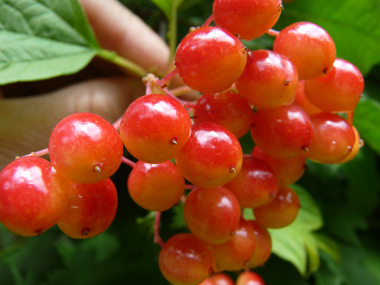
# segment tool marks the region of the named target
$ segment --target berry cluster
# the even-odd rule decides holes
[[[272,242],[267,228],[280,228],[288,226],[296,219],[300,205],[297,193],[289,187],[303,175],[306,158],[322,163],[344,163],[354,158],[362,145],[358,132],[352,125],[354,109],[359,100],[364,87],[363,77],[355,66],[342,59],[337,59],[334,42],[325,30],[315,24],[307,22],[295,23],[278,32],[271,29],[279,17],[283,8],[280,0],[251,1],[245,0],[214,0],[213,14],[204,26],[193,29],[179,44],[175,57],[176,70],[162,80],[149,76],[144,81],[147,87],[146,95],[135,100],[113,126],[97,115],[86,113],[73,114],[63,119],[52,131],[48,149],[16,159],[0,172],[0,222],[14,233],[25,236],[39,235],[56,223],[69,237],[86,238],[101,234],[111,223],[117,210],[117,192],[110,178],[123,161],[133,167],[128,179],[128,190],[133,200],[144,209],[157,212],[154,239],[163,247],[159,256],[159,266],[164,277],[173,284],[220,284],[216,280],[224,278],[227,285],[234,283],[221,273],[208,277],[213,273],[225,271],[238,271],[263,265],[271,254]],[[191,233],[177,234],[164,243],[158,233],[161,212],[169,209],[180,202],[184,203],[184,219]],[[188,87],[203,94],[195,102],[186,102],[176,98],[166,86],[171,77],[177,73]],[[273,50],[249,51],[239,39],[251,40],[259,37],[266,33],[275,36]],[[250,130],[255,146],[250,154],[244,155],[238,139]],[[265,284],[254,272],[247,271],[239,276],[236,284]],[[245,220],[241,215],[243,207],[253,209],[255,220]],[[135,164],[123,157],[123,146],[139,161]],[[47,152],[50,156],[50,162],[39,157]],[[213,19],[217,26],[208,26]]]

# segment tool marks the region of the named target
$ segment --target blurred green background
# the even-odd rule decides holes
[[[309,162],[304,177],[296,184],[308,192],[316,207],[314,214],[323,222],[313,234],[313,239],[297,240],[297,248],[291,248],[285,253],[284,248],[290,245],[294,234],[290,233],[286,240],[276,240],[280,245],[264,267],[255,269],[264,279],[267,285],[277,284],[360,285],[380,285],[380,218],[379,195],[380,186],[379,167],[380,137],[380,0],[297,0],[292,3],[284,4],[285,8],[274,29],[279,30],[293,22],[310,21],[320,25],[328,31],[336,43],[338,56],[355,64],[365,76],[365,92],[355,112],[354,124],[366,143],[354,160],[344,165],[322,165]],[[41,237],[23,238],[12,234],[0,225],[0,284],[169,284],[162,276],[158,267],[159,246],[153,243],[153,215],[135,205],[129,196],[126,183],[130,167],[123,164],[113,178],[118,190],[119,206],[115,220],[106,232],[90,240],[75,240],[67,237],[56,227],[44,232]],[[178,40],[186,35],[190,26],[200,26],[212,13],[212,0],[185,0],[178,10]],[[163,12],[151,0],[121,0],[122,3],[138,15],[165,39],[168,27],[168,21]],[[187,231],[181,214],[181,205],[163,213],[160,233],[164,241],[175,233]],[[273,38],[266,35],[256,40],[244,43],[251,49],[272,48]],[[241,139],[245,153],[250,153],[253,143],[248,135]],[[316,254],[308,247],[308,241],[315,241]],[[231,273],[234,278],[238,275]]]

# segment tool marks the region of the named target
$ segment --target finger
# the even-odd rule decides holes
[[[144,94],[144,87],[140,81],[118,77],[93,80],[74,85],[49,94],[19,99],[0,99],[0,170],[17,156],[25,155],[31,152],[47,148],[50,134],[55,125],[63,118],[68,115],[77,112],[89,112],[97,114],[101,116],[112,123],[118,119],[123,113],[129,104],[136,98]]]
[[[120,55],[138,64],[146,69],[155,68],[162,72],[166,70],[170,54],[169,49],[165,42],[149,27],[138,17],[128,10],[121,4],[114,0],[80,0],[86,13],[90,23],[93,28],[97,38],[100,44],[103,48],[115,51]]]

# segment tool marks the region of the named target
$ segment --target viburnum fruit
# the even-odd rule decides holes
[[[192,183],[197,186],[205,188],[213,188],[221,186],[234,178],[239,172],[241,168],[243,159],[241,146],[236,137],[227,129],[220,125],[208,122],[193,124],[191,136],[186,144],[181,150],[176,157],[177,166],[184,177]]]
[[[56,125],[51,134],[49,141],[49,151],[51,162],[54,167],[60,175],[74,183],[97,183],[111,176],[119,168],[123,154],[123,145],[118,132],[112,125],[100,116],[90,113],[76,113],[66,117]]]
[[[219,124],[231,131],[238,139],[248,132],[252,124],[253,116],[253,112],[251,107],[247,100],[242,97],[238,94],[230,90],[229,91],[218,93],[214,95],[210,93],[203,94],[198,99],[195,108],[195,117],[194,119],[195,123],[206,122],[211,122]]]
[[[337,58],[330,72],[326,76],[319,78],[308,80],[305,81],[305,95],[310,102],[321,110],[329,112],[342,112],[353,111],[358,103],[364,88],[364,80],[360,71],[351,63],[345,60]]]
[[[116,214],[118,201],[116,188],[110,178],[94,184],[72,184],[68,191],[69,195],[68,205],[65,212],[58,222],[58,225],[65,234],[73,238],[82,239],[93,237],[105,231],[109,226],[113,220]]]
[[[308,148],[308,152],[304,153],[306,157],[320,163],[327,163],[331,164],[338,163],[344,159],[353,149],[355,141],[355,134],[351,125],[343,118],[336,114],[325,112],[311,116],[311,120],[313,124],[314,132],[314,137]]]
[[[201,283],[198,285],[234,285],[234,281],[228,275],[224,273],[217,273],[212,275],[206,279]]]
[[[260,149],[256,145],[252,151],[251,156],[260,159],[270,165],[276,175],[278,182],[279,186],[284,186],[292,184],[299,180],[302,176],[305,171],[306,167],[306,159],[301,155],[297,157],[289,159],[281,159],[270,156],[266,154]]]
[[[248,262],[248,266],[251,268],[255,268],[261,266],[263,266],[266,261],[268,260],[271,255],[272,249],[272,241],[271,236],[269,232],[266,228],[259,225],[256,221],[252,220],[253,221],[249,221],[254,233],[256,242],[255,250],[254,251]]]
[[[298,214],[300,206],[299,199],[297,193],[292,189],[288,187],[280,187],[277,195],[273,202],[267,205],[253,209],[256,222],[261,226],[267,228],[282,228],[287,226],[291,224],[296,218]]]
[[[185,108],[176,100],[168,96],[160,94],[149,94],[135,100],[126,110],[120,122],[120,135],[123,143],[127,150],[136,158],[144,162],[157,164],[167,161],[175,157],[190,137],[191,129],[191,122],[190,117]]]
[[[283,29],[275,39],[272,50],[289,58],[296,67],[298,71],[299,79],[310,79],[324,76],[329,72],[333,65],[336,57],[336,47],[330,35],[321,27],[313,23],[307,22],[297,22]]]
[[[242,0],[238,1],[234,0],[215,0],[213,4],[213,14],[214,20],[217,26],[224,28],[235,34],[239,35],[240,38],[247,40],[251,40],[259,37],[265,34],[268,30],[274,26],[278,19],[283,8],[282,5],[281,0],[262,0],[258,1]]]
[[[236,280],[236,285],[265,285],[264,281],[257,273],[250,271],[243,271],[238,277],[237,282]]]
[[[310,116],[314,115],[315,114],[323,112],[323,111],[318,108],[309,101],[305,94],[304,85],[305,87],[305,80],[300,80],[296,91],[296,97],[294,103],[295,103],[304,109],[305,112]]]
[[[256,247],[256,239],[251,226],[250,226],[249,222],[241,218],[235,235],[231,239],[225,243],[221,244],[209,245],[209,247],[213,255],[215,263],[215,268],[217,272],[224,271],[236,271],[241,270],[245,268]]]
[[[183,211],[185,222],[192,233],[200,239],[211,244],[220,244],[229,241],[236,232],[240,218],[240,208],[238,200],[230,190],[224,187],[210,189],[197,187],[192,190],[187,197],[185,202]]]
[[[245,47],[237,37],[228,31],[218,27],[208,26],[195,29],[188,34],[180,43],[177,49],[175,57],[175,63],[178,69],[178,74],[189,87],[203,93],[215,93],[225,91],[239,78],[243,71],[247,60]]]
[[[177,203],[178,203],[184,193],[185,187],[185,182],[183,177],[177,167],[170,161],[158,164],[151,164],[138,161],[129,175],[128,180],[128,190],[131,197],[139,206],[151,211],[163,211],[167,210]]]
[[[168,281],[174,284],[189,285],[198,284],[211,275],[214,271],[214,261],[211,252],[205,243],[192,235],[183,233],[172,236],[165,244],[161,250],[159,256],[159,266],[162,274]]]
[[[278,181],[275,173],[269,164],[259,159],[252,157],[244,157],[242,169],[236,177],[225,185],[230,190],[235,194],[242,208],[253,208],[266,205],[272,202],[276,196],[278,189]]]
[[[251,129],[251,133],[254,143],[265,153],[276,158],[285,159],[294,158],[303,154],[313,139],[314,131],[310,118],[302,108],[296,104],[292,104],[274,109],[266,110],[258,110],[254,115],[253,125]]]
[[[3,169],[0,173],[0,221],[6,228],[15,233],[22,236],[32,236],[39,235],[46,230],[56,224],[63,214],[66,208],[68,200],[68,196],[67,189],[71,184],[60,176],[49,162],[39,157],[22,157],[12,162]]]
[[[298,75],[297,70],[292,62],[284,56],[275,52],[268,50],[255,50],[257,51],[248,52],[247,59],[247,63],[243,73],[236,82],[236,87],[241,95],[257,108],[260,109],[271,109],[290,104],[294,101],[296,94],[296,90],[298,83]]]

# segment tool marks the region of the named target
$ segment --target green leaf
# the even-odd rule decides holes
[[[380,103],[372,99],[367,98],[363,97],[359,102],[355,110],[354,123],[359,132],[360,136],[364,139],[365,144],[371,145],[369,146],[379,154],[380,154]]]
[[[37,80],[74,73],[86,66],[97,53],[99,46],[79,3],[75,0],[50,1],[46,0],[0,0],[0,85],[18,81],[26,81]]]
[[[169,21],[171,21],[172,17],[172,13],[173,9],[177,10],[184,0],[150,0],[153,2],[162,10]]]
[[[313,232],[314,231],[321,228],[323,224],[321,214],[316,204],[309,193],[301,187],[296,185],[292,185],[291,188],[295,190],[299,196],[301,207],[296,219],[290,226],[280,229],[270,229],[273,243],[272,251],[280,257],[290,262],[298,269],[301,274],[306,275],[317,270],[319,266],[318,241]]]
[[[337,56],[345,59],[353,63],[360,69],[363,74],[367,74],[376,63],[380,62],[380,53],[377,51],[380,44],[380,12],[378,0],[343,0],[339,1],[323,0],[303,0],[301,1],[296,1],[286,6],[275,28],[280,29],[292,23],[300,21],[309,21],[317,24],[324,28],[331,36],[336,44],[337,52]]]

